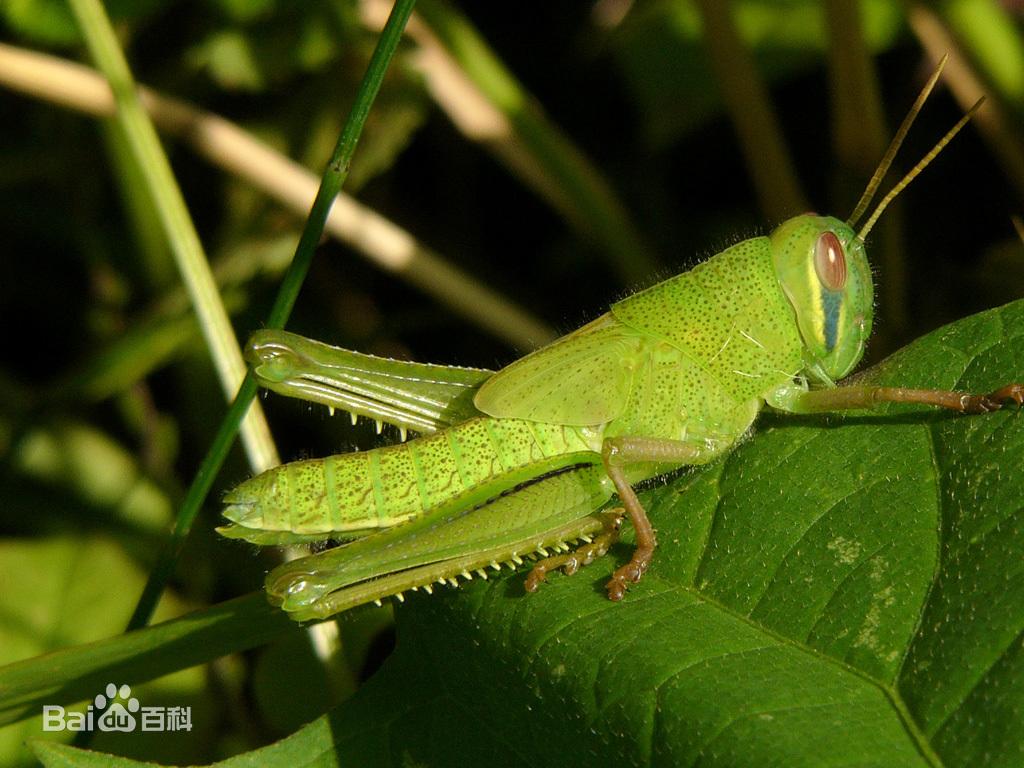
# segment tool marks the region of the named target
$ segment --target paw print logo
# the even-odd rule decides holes
[[[139,712],[140,706],[138,699],[131,696],[131,688],[125,683],[118,688],[115,684],[111,683],[106,686],[105,691],[106,695],[98,694],[94,701],[97,711],[102,711],[109,704],[109,708],[99,717],[97,725],[101,731],[112,731],[131,732],[136,728],[136,719],[133,713]]]

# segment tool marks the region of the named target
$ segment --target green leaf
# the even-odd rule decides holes
[[[157,763],[137,761],[126,758],[120,758],[96,752],[78,749],[61,744],[38,741],[32,744],[33,750],[39,761],[48,768],[141,768],[158,765]]]
[[[284,634],[302,630],[280,612],[270,607],[261,594],[253,593],[149,627],[106,639],[54,651],[0,667],[0,726],[36,714],[44,704],[66,704],[91,698],[112,680],[133,684],[209,661],[229,653],[256,647]],[[120,591],[110,590],[118,600],[123,614],[124,601]],[[26,602],[33,595],[26,589]]]
[[[0,540],[0,618],[0,665],[30,658],[39,674],[29,683],[35,691],[45,690],[51,695],[60,688],[54,685],[61,676],[58,664],[44,654],[65,645],[86,644],[122,630],[130,609],[123,596],[141,590],[144,573],[116,542],[101,536],[78,535],[40,538]],[[71,733],[43,733],[41,704],[61,703],[44,697],[39,704],[20,707],[8,698],[18,696],[11,671],[25,666],[14,664],[0,671],[0,706],[29,720],[0,729],[0,763],[6,766],[30,764],[23,742],[28,738],[70,738]],[[187,696],[197,703],[204,679],[199,669],[144,689],[143,700],[154,703],[156,695],[173,691],[180,702]],[[180,600],[167,593],[158,614],[183,611]],[[125,747],[124,740],[105,739],[100,742],[105,748]],[[79,695],[80,700],[91,696],[103,689],[98,682],[94,690]],[[75,677],[84,671],[77,666],[69,671]],[[12,720],[0,713],[0,724]]]
[[[36,42],[49,45],[71,45],[80,42],[80,34],[65,0],[5,0],[0,6],[0,16],[16,33]],[[145,18],[167,3],[162,0],[111,0],[105,4],[112,18],[118,21],[131,21]]]
[[[1024,747],[1020,718],[1024,705],[1024,523],[1017,458],[1024,447],[1024,415],[1010,411],[969,418],[895,406],[886,413],[809,419],[773,418],[724,462],[651,491],[645,497],[661,543],[651,571],[620,605],[603,599],[601,585],[625,549],[571,578],[554,578],[535,596],[522,596],[522,573],[437,599],[416,599],[400,611],[398,649],[385,669],[349,703],[261,754],[270,765],[285,763],[285,747],[301,742],[304,755],[337,755],[345,764],[558,765],[609,764],[716,765],[1020,765]],[[878,383],[985,390],[1020,377],[1024,367],[1024,302],[963,320],[917,342],[868,373]]]
[[[906,406],[878,414],[766,419],[757,435],[720,464],[682,476],[643,495],[661,542],[652,570],[618,605],[604,599],[602,584],[627,547],[571,578],[555,576],[535,597],[522,595],[522,573],[432,598],[414,596],[399,612],[398,649],[379,674],[350,701],[280,743],[225,762],[223,766],[313,764],[491,766],[655,765],[917,766],[1020,765],[1024,742],[1019,716],[1024,709],[1024,522],[1016,458],[1024,447],[1024,415],[1011,411],[964,418]],[[986,390],[1020,377],[1024,364],[1024,301],[941,328],[866,374],[877,383]],[[71,753],[61,747],[59,760],[37,753],[49,765],[70,765]]]

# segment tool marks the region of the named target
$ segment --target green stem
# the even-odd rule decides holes
[[[213,277],[200,240],[155,129],[140,101],[137,87],[117,38],[100,0],[71,0],[71,6],[92,58],[108,82],[116,105],[115,119],[128,147],[128,159],[134,163],[134,172],[144,185],[148,199],[159,221],[200,322],[204,337],[227,397],[231,396],[244,376],[245,366],[236,338]],[[278,464],[279,458],[261,408],[253,408],[244,425],[243,437],[250,464],[259,471]]]
[[[298,632],[302,629],[281,611],[269,605],[263,593],[259,591],[200,609],[137,631],[57,650],[0,667],[0,727],[38,715],[43,704],[69,705],[91,697],[107,683],[114,680],[134,685],[234,653],[260,646],[290,632]]]
[[[837,192],[832,201],[843,216],[850,211],[873,173],[886,148],[889,138],[877,77],[865,37],[861,6],[842,0],[827,0],[825,8],[830,87],[832,98],[833,150],[839,162],[835,173]],[[885,323],[877,323],[871,350],[872,355],[889,353],[908,328],[905,254],[902,247],[903,219],[901,206],[897,204],[890,208],[873,233],[871,251],[874,263],[880,265],[879,289],[882,295],[879,310],[885,317]]]
[[[285,275],[266,324],[270,328],[283,328],[291,311],[308,270],[332,203],[347,177],[352,157],[372,104],[378,92],[388,65],[397,47],[415,0],[397,0],[381,35],[324,175],[291,264]],[[174,531],[152,572],[127,627],[127,632],[148,624],[160,596],[173,571],[186,537],[230,449],[239,425],[258,388],[251,373],[246,376],[217,433],[215,438],[196,475],[179,511]]]

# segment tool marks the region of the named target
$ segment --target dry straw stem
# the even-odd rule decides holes
[[[827,48],[832,114],[834,152],[842,167],[861,182],[870,179],[886,148],[889,138],[875,65],[866,44],[861,6],[844,0],[828,0],[824,6],[828,43]],[[880,307],[885,314],[885,322],[877,324],[872,349],[874,353],[895,347],[895,340],[903,336],[909,323],[906,306],[907,288],[905,254],[902,246],[903,218],[898,200],[875,231],[871,252],[881,266]]]
[[[521,308],[453,266],[401,228],[342,192],[336,199],[324,228],[330,235],[354,248],[371,262],[418,287],[476,325],[519,348],[530,349],[554,338],[553,330]],[[213,164],[249,182],[302,217],[308,212],[317,190],[318,180],[312,172],[276,151],[230,121],[142,86],[139,91],[143,105],[160,129],[183,140]],[[69,108],[97,116],[113,114],[114,101],[106,82],[92,69],[59,58],[0,44],[0,82],[8,87]]]
[[[590,159],[548,118],[527,89],[516,78],[467,19],[445,1],[420,0],[406,28],[406,38],[413,44],[405,60],[419,73],[429,94],[462,134],[488,151],[555,209],[578,232],[595,243],[623,282],[629,285],[646,278],[658,268],[657,261],[610,184]],[[378,32],[388,15],[390,3],[385,0],[363,0],[359,5],[364,26]]]
[[[214,366],[227,399],[235,397],[247,372],[239,345],[184,198],[151,120],[141,103],[131,70],[100,0],[70,0],[70,6],[89,52],[103,76],[105,87],[109,89],[113,103],[113,118],[121,132],[127,152],[125,156],[145,191],[185,286]],[[254,402],[244,415],[241,425],[242,440],[250,465],[254,471],[263,471],[279,463],[279,457],[261,407]]]
[[[950,58],[945,69],[944,78],[958,103],[966,110],[987,89],[967,61],[958,44],[937,15],[923,3],[912,3],[908,9],[908,20],[911,28],[932,59],[936,61],[947,52]],[[1010,129],[1010,122],[1001,104],[994,98],[989,98],[973,119],[980,133],[998,157],[1006,175],[1017,191],[1019,196],[1024,200],[1024,152]]]
[[[749,51],[740,38],[733,21],[731,4],[712,0],[698,0],[696,5],[700,12],[703,26],[703,38],[715,76],[736,131],[764,214],[770,221],[781,221],[809,208],[797,178],[792,161],[784,144],[780,127],[766,90]]]

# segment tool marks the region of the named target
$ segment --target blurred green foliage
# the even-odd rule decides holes
[[[4,329],[0,389],[0,665],[119,633],[186,487],[224,411],[224,403],[172,262],[124,158],[124,144],[110,122],[75,114],[12,91],[0,89],[0,328]],[[464,4],[462,11],[538,108],[602,174],[658,271],[643,276],[648,283],[666,277],[737,240],[768,229],[707,54],[698,5],[684,0],[600,0],[596,3]],[[562,331],[578,326],[632,288],[610,238],[590,236],[490,145],[462,135],[433,99],[411,41],[392,65],[361,142],[346,190],[466,271]],[[232,120],[317,172],[328,157],[376,38],[355,0],[170,2],[106,2],[138,81]],[[906,327],[886,322],[894,307],[879,307],[882,341],[869,351],[875,359],[945,322],[1024,294],[1024,248],[1009,222],[1021,209],[1022,181],[975,131],[968,130],[906,194],[897,257],[905,276],[900,311]],[[275,741],[351,693],[387,652],[380,613],[364,612],[339,622],[350,654],[326,670],[303,633],[286,634],[270,646],[161,679],[140,690],[143,703],[191,704],[202,727],[185,739],[146,744],[108,739],[95,748],[171,762],[209,761]],[[289,329],[361,351],[445,363],[498,367],[518,354],[437,301],[367,263],[343,245],[323,244]],[[735,24],[766,84],[799,180],[817,210],[845,215],[854,202],[830,141],[829,57],[839,42],[827,33],[823,2],[740,0],[733,4]],[[172,141],[166,146],[241,336],[262,324],[302,220]],[[1022,49],[1021,20],[1011,3],[925,3],[951,34],[990,97],[1005,110],[1004,138],[1021,146],[1024,95],[1011,63]],[[278,554],[216,540],[217,491],[192,535],[161,615],[166,617],[255,590]],[[866,47],[878,72],[887,125],[896,126],[930,67],[902,5],[871,0],[860,4]],[[272,399],[265,402],[282,456],[322,455],[378,442],[371,428],[329,419],[322,410]],[[80,39],[64,0],[8,0],[0,5],[0,41],[84,61]],[[962,110],[945,91],[932,97],[896,165],[905,171],[959,116]],[[0,764],[29,761],[21,740],[39,735],[38,719],[0,729]],[[218,482],[218,492],[248,475],[238,451]]]

